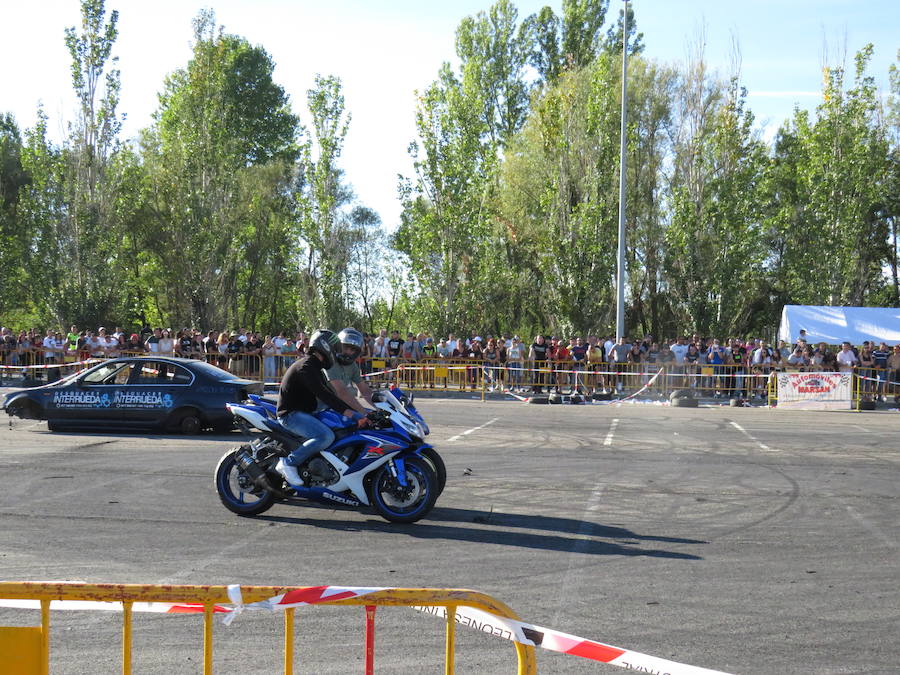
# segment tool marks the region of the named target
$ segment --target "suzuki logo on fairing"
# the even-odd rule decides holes
[[[367,459],[384,455],[384,450],[377,446],[367,446],[365,449],[366,453],[363,457]]]
[[[347,505],[354,506],[358,504],[358,502],[354,500],[348,499],[334,494],[332,493],[326,492],[322,495],[331,500]]]
[[[372,447],[382,448],[389,451],[395,450],[400,448],[401,446],[396,444],[390,443],[384,440],[379,438],[361,434],[365,439],[370,441],[374,443],[374,446],[367,446],[366,450],[370,451]]]

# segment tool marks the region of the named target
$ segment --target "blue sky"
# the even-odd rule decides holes
[[[409,175],[413,171],[405,149],[414,137],[414,90],[425,88],[434,78],[442,61],[454,59],[454,31],[462,17],[489,8],[490,1],[372,0],[158,0],[148,3],[125,0],[107,0],[107,9],[120,11],[120,35],[114,50],[122,73],[122,98],[119,110],[127,114],[124,131],[127,138],[149,124],[165,74],[185,65],[190,55],[191,20],[202,7],[212,7],[224,28],[266,48],[276,63],[275,78],[290,93],[295,110],[306,122],[305,95],[316,73],[339,75],[343,79],[346,104],[353,117],[342,162],[361,202],[379,211],[388,229],[395,227],[401,210],[396,199],[397,173]],[[707,63],[724,74],[729,73],[734,41],[740,46],[742,82],[750,92],[749,104],[768,138],[797,105],[813,109],[817,103],[823,64],[852,64],[852,55],[868,41],[877,49],[869,73],[886,89],[888,65],[896,62],[900,39],[900,1],[891,0],[633,0],[638,27],[644,34],[645,56],[674,64],[686,60],[686,45],[704,34]],[[78,0],[0,1],[0,64],[0,112],[12,112],[22,128],[33,125],[38,101],[43,101],[52,134],[60,139],[74,110],[63,30],[80,22]],[[562,2],[515,1],[521,19],[548,4],[559,14]],[[622,0],[611,0],[609,17],[617,16]]]

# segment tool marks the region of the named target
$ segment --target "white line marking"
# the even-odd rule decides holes
[[[857,429],[861,431],[866,433],[870,433],[870,430],[866,428],[859,425],[850,425]]]
[[[607,434],[603,443],[604,446],[611,446],[615,431],[617,426],[619,422],[619,418],[613,418],[610,425],[610,428]]]
[[[887,546],[892,549],[897,549],[898,545],[886,534],[876,526],[856,511],[851,506],[845,506],[847,512],[864,527],[882,541]]]
[[[581,522],[577,533],[574,537],[575,541],[571,549],[572,553],[584,553],[595,540],[591,537],[595,524],[593,520],[594,515],[601,505],[601,501],[605,488],[603,484],[597,483],[593,488],[581,517]],[[568,556],[568,563],[565,573],[563,574],[558,596],[564,600],[571,595],[577,595],[577,589],[580,585],[582,578],[583,570],[579,563],[577,570],[573,569],[576,563],[576,556]],[[558,604],[554,625],[558,624],[562,613],[568,604],[564,601]],[[575,592],[571,589],[575,584]]]
[[[735,428],[742,433],[749,439],[758,445],[762,449],[766,451],[777,451],[764,444],[757,439],[753,436],[737,423],[731,420],[730,424]]]
[[[494,418],[489,421],[481,425],[481,426],[470,429],[467,430],[458,435],[448,438],[446,442],[450,442],[458,440],[463,436],[466,436],[474,432],[484,428],[493,423],[499,420],[499,418]]]

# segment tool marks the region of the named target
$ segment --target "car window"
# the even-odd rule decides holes
[[[166,362],[142,361],[136,365],[136,371],[131,381],[133,385],[189,384],[192,379],[191,373],[184,368],[175,364]]]
[[[218,381],[231,381],[237,379],[237,376],[212,364],[202,361],[197,360],[192,364],[192,368],[197,372]]]
[[[110,385],[120,385],[128,382],[131,371],[131,364],[127,362],[115,362],[104,364],[86,375],[83,379],[83,383],[95,385],[101,384]]]

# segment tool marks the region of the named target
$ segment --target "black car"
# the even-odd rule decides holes
[[[211,364],[192,359],[153,357],[127,357],[112,359],[53,383],[8,394],[5,401],[7,415],[35,419],[47,419],[49,430],[78,429],[134,429],[177,430],[190,435],[204,428],[223,430],[232,428],[233,419],[225,407],[225,403],[244,401],[249,393],[263,394],[263,383],[239,378]]]

